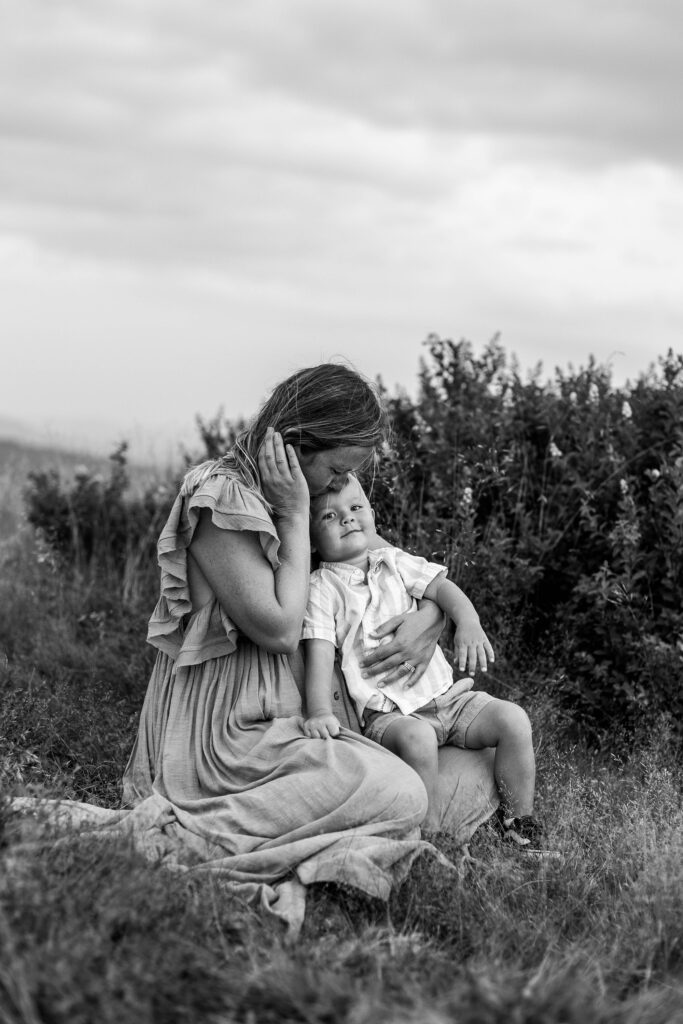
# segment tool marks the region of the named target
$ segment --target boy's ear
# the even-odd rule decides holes
[[[373,520],[373,523],[375,523],[375,512],[374,508],[371,507],[371,512]]]

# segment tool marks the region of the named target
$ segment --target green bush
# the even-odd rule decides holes
[[[55,470],[29,473],[25,496],[28,520],[39,532],[65,569],[70,568],[91,580],[97,576],[106,580],[121,596],[125,604],[130,604],[153,591],[157,579],[156,560],[156,543],[175,494],[175,488],[151,483],[138,497],[130,495],[126,454],[127,445],[123,442],[110,457],[111,468],[108,479],[83,467],[75,471],[73,483],[69,487]]]

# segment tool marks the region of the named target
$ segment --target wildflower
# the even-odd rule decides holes
[[[655,468],[644,470],[644,475],[652,482],[656,482],[661,475],[660,469]]]
[[[471,505],[473,498],[473,492],[471,486],[466,486],[463,490],[462,499],[462,503],[465,507]]]
[[[619,482],[620,490],[623,496],[627,495],[629,491],[628,483],[625,478],[621,478]]]
[[[600,396],[598,387],[596,383],[592,382],[589,387],[588,396],[590,402],[597,402]]]
[[[622,415],[625,419],[632,419],[632,410],[629,403],[626,399],[622,405],[621,411]]]
[[[577,404],[578,399],[577,392],[573,390],[568,396],[570,404],[575,405]]]
[[[553,459],[558,459],[562,457],[563,453],[559,448],[553,440],[549,445],[548,450],[549,456]]]

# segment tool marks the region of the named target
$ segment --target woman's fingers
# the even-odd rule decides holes
[[[259,468],[261,472],[275,478],[284,476],[286,479],[303,478],[303,474],[294,447],[290,444],[285,444],[280,433],[269,427],[266,431],[266,435],[258,453]]]
[[[285,452],[283,439],[279,432],[273,432],[272,439],[272,448],[274,461],[280,472],[289,469],[288,459]]]
[[[365,653],[361,663],[364,675],[373,676],[387,669],[392,669],[400,665],[403,659],[400,651],[396,650],[397,646],[393,641],[377,647]]]
[[[288,443],[284,446],[289,468],[293,475],[298,474],[303,475],[297,455],[293,445]]]
[[[274,432],[272,427],[266,429],[266,434],[258,452],[257,459],[261,475],[267,474],[271,473],[275,465],[274,442]]]
[[[277,474],[289,470],[289,462],[285,450],[281,434],[270,427],[267,429],[265,437],[258,454],[259,465],[264,467],[271,473]]]
[[[371,650],[365,655],[362,664],[362,674],[364,678],[371,678],[377,675],[386,673],[379,686],[401,680],[409,689],[422,677],[429,659],[425,660],[420,656],[413,655],[407,659],[405,652],[400,645],[395,644],[395,650],[392,654],[392,641]]]
[[[371,635],[377,639],[381,639],[395,632],[396,629],[401,625],[405,618],[405,614],[400,614],[395,616],[394,616],[375,628]]]
[[[403,661],[394,666],[378,684],[380,689],[391,683],[397,682],[401,682],[405,689],[411,689],[419,680],[427,667],[423,664]],[[384,665],[382,665],[382,671],[384,671]]]

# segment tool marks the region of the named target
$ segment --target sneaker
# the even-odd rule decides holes
[[[514,844],[525,851],[533,849],[540,850],[543,842],[544,830],[540,822],[531,815],[516,817],[504,818],[501,814],[500,819],[503,840]]]
[[[529,856],[539,858],[559,858],[559,854],[545,849],[545,831],[542,824],[532,815],[527,815],[516,817],[505,817],[500,807],[496,813],[497,823],[497,829],[503,841],[514,846],[517,851]]]

